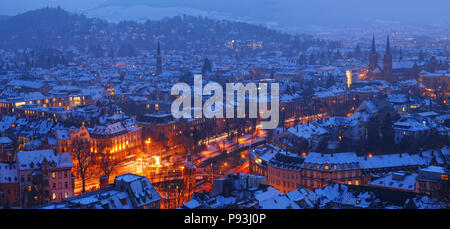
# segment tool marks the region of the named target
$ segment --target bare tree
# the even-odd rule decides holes
[[[113,170],[117,162],[116,160],[111,159],[110,154],[107,152],[103,152],[99,154],[99,156],[98,160],[100,168],[104,176],[109,178],[109,177]]]
[[[81,178],[82,182],[82,192],[83,194],[86,190],[85,189],[86,185],[86,181],[92,174],[93,169],[92,167],[95,163],[95,159],[91,153],[90,150],[90,143],[85,141],[77,140],[72,142],[72,148],[73,150],[72,155],[75,160],[74,171],[76,176]]]

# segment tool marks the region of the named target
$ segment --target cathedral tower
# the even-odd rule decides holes
[[[377,55],[375,45],[375,39],[373,35],[372,44],[372,45],[369,58],[369,70],[372,71],[376,68],[377,64]]]
[[[392,56],[390,48],[390,46],[389,35],[387,38],[386,49],[384,57],[384,63],[383,78],[387,81],[391,82],[395,80],[393,79],[392,74]]]
[[[162,59],[161,55],[160,42],[158,41],[157,47],[156,64],[156,75],[160,75],[162,72]]]

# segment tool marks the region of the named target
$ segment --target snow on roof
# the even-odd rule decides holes
[[[257,157],[264,161],[268,162],[269,161],[275,156],[280,149],[279,148],[269,144],[265,144],[265,145],[258,147],[252,150],[251,154],[253,157]]]
[[[67,199],[63,202],[59,203],[53,203],[48,205],[42,206],[42,208],[49,209],[74,209],[78,208],[101,209],[130,209],[139,208],[161,199],[160,196],[150,183],[146,177],[144,177],[132,174],[126,174],[116,177],[114,185],[100,190],[83,194]]]
[[[228,205],[235,204],[237,199],[237,198],[232,196],[228,197],[225,197],[220,195],[220,196],[215,197],[216,202],[210,205],[210,207],[214,209],[218,208],[222,208]]]
[[[370,185],[383,187],[392,188],[402,189],[411,191],[415,190],[415,184],[418,173],[408,174],[391,173],[386,176],[369,182]]]
[[[12,140],[10,138],[6,137],[0,137],[0,144],[11,144],[12,142]]]
[[[60,154],[60,156],[59,167],[66,168],[73,167],[73,163],[71,154],[68,152],[64,152]]]
[[[12,80],[6,85],[9,86],[14,86],[30,88],[38,89],[44,86],[46,84],[43,82],[38,81],[34,81],[16,80]]]
[[[59,140],[69,140],[70,138],[69,131],[65,129],[59,129],[55,131],[56,138]]]
[[[430,129],[430,128],[422,123],[415,121],[416,120],[407,119],[407,120],[396,122],[394,123],[393,128],[396,129],[412,131],[425,131]]]
[[[260,207],[263,209],[300,209],[300,208],[295,202],[291,200],[285,195],[278,195],[268,199],[267,199],[259,203]]]
[[[116,123],[105,126],[95,126],[92,132],[93,134],[104,135],[110,135],[118,133],[126,130],[124,126],[123,126],[121,122],[116,122]]]
[[[341,164],[348,163],[353,164],[363,169],[369,169],[389,167],[413,166],[418,165],[424,165],[428,164],[431,160],[431,151],[427,151],[422,153],[422,157],[418,154],[409,154],[405,153],[401,154],[394,154],[374,155],[371,157],[359,156],[355,153],[351,152],[328,154],[323,154],[314,152],[310,152],[306,157],[304,162],[305,166],[309,163],[322,165],[327,163],[332,164]]]
[[[329,154],[325,154],[313,152],[310,152],[305,158],[304,163],[311,163],[318,164],[331,163],[335,164],[344,163],[351,163],[358,162],[359,160],[357,155],[353,152],[339,153]]]
[[[116,180],[119,181],[128,182],[132,182],[140,179],[143,178],[137,175],[131,174],[125,174],[123,175],[118,176],[114,179]]]
[[[418,209],[440,209],[444,208],[448,209],[448,204],[445,203],[435,198],[432,198],[429,196],[424,195],[426,196],[418,196],[414,198],[407,200],[409,201],[413,201],[415,205]]]
[[[272,198],[283,193],[272,187],[268,187],[266,191],[260,190],[256,192],[255,192],[254,196],[259,202],[264,201],[268,199]]]
[[[19,170],[27,170],[31,169],[38,168],[45,158],[47,159],[49,163],[55,162],[55,168],[69,168],[73,166],[72,161],[71,155],[68,153],[56,154],[53,149],[45,149],[47,150],[22,151],[17,153],[17,159]]]
[[[433,116],[435,116],[439,114],[433,111],[427,111],[429,112],[424,112],[418,113],[416,114],[422,117]]]
[[[37,149],[43,145],[42,141],[38,139],[37,139],[30,141],[26,143],[24,149],[27,150],[33,150]]]
[[[408,102],[408,99],[406,95],[404,94],[389,94],[387,97],[388,101],[392,103],[404,103]]]
[[[193,209],[201,207],[201,205],[196,199],[192,199],[183,205],[185,206],[183,207],[186,207],[190,209]]]
[[[445,169],[444,167],[436,166],[429,166],[429,167],[419,170],[422,171],[437,173],[443,173],[441,174],[445,173]]]
[[[317,125],[307,123],[305,124],[300,124],[294,127],[289,128],[288,131],[288,132],[293,134],[300,138],[309,139],[313,137],[314,136],[318,136],[323,135],[328,133],[329,132],[325,129]]]
[[[25,101],[32,100],[38,100],[43,99],[46,97],[39,92],[31,92],[26,94],[25,94],[23,98]]]
[[[331,88],[331,90],[329,89],[325,91],[317,92],[314,93],[314,97],[315,96],[319,98],[330,97],[335,96],[337,95],[346,93],[346,91],[344,89],[340,88]]]
[[[392,68],[395,69],[410,69],[414,67],[415,62],[411,61],[399,61],[397,62],[393,62],[392,64]]]
[[[132,197],[137,208],[142,206],[161,199],[161,197],[158,193],[153,187],[146,177],[140,176],[133,174],[125,174],[120,176],[116,177],[115,182],[124,182],[129,184],[129,193],[133,195],[130,197]]]

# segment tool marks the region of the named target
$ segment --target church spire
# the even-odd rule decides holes
[[[157,47],[156,64],[156,75],[160,75],[162,72],[162,61],[161,54],[160,43],[158,39]]]
[[[158,40],[157,47],[157,56],[161,56],[160,43]]]
[[[393,65],[392,61],[392,57],[390,48],[390,44],[389,35],[387,36],[386,51],[384,57],[384,80],[391,82],[393,82],[397,81],[395,77],[395,76],[392,75],[392,65]]]
[[[377,55],[375,45],[375,39],[374,34],[372,40],[372,45],[369,57],[369,70],[374,71],[377,65]]]
[[[375,54],[376,53],[375,42],[375,38],[373,34],[372,43],[371,50],[371,54]]]
[[[389,35],[387,36],[386,51],[386,55],[390,55],[391,54],[390,49],[390,44]]]

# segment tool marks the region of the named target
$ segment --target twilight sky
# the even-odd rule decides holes
[[[427,25],[439,24],[447,27],[450,23],[450,0],[322,0],[1,0],[0,15],[12,15],[47,6],[60,6],[65,10],[81,12],[107,19],[114,14],[116,20],[135,19],[136,14],[151,19],[155,19],[165,16],[172,16],[178,12],[191,12],[210,16],[211,12],[225,14],[231,17],[247,18],[254,21],[269,22],[287,26],[310,25],[324,26],[329,25],[362,25],[375,22],[382,23],[422,24]]]

